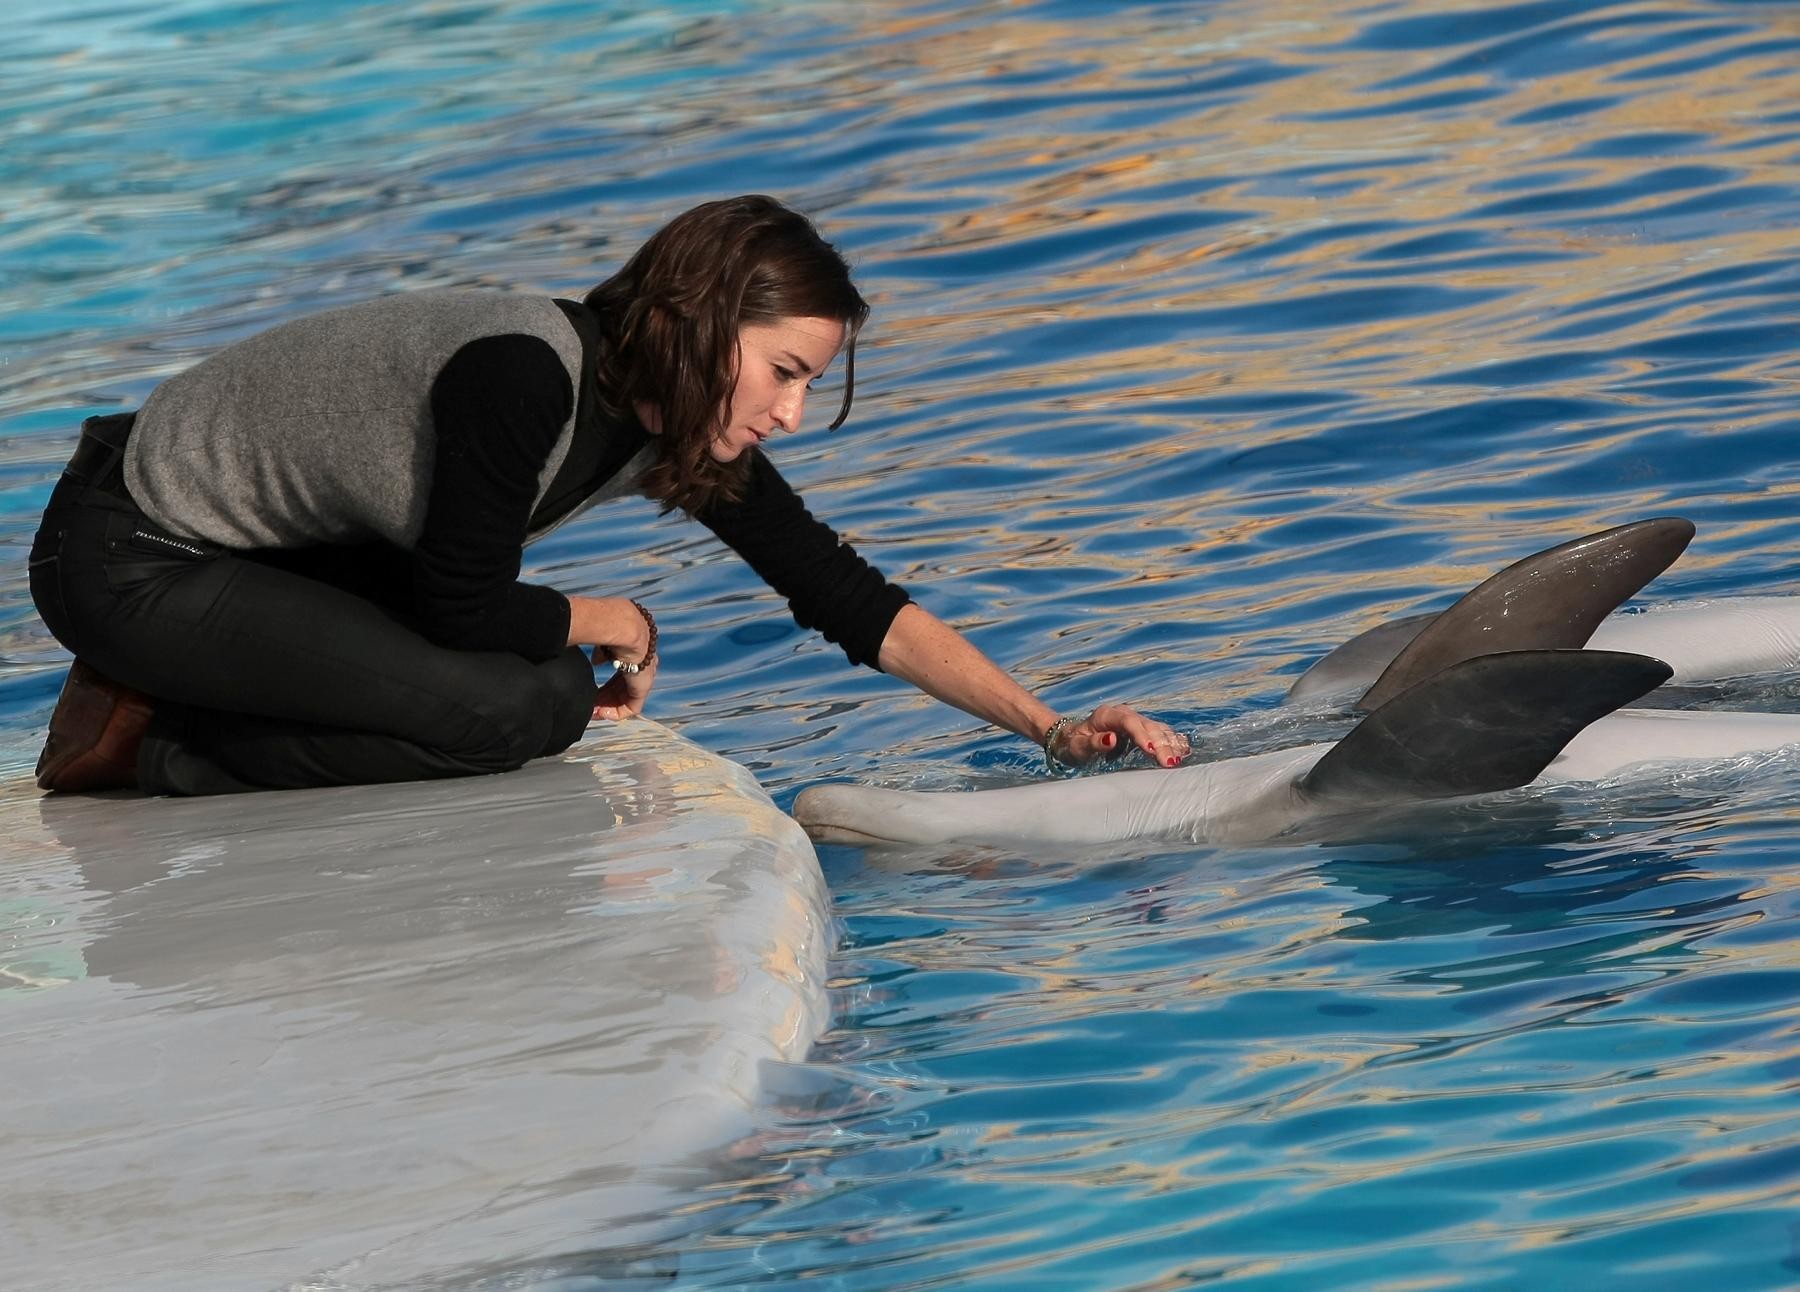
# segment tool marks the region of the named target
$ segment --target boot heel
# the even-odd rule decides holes
[[[36,766],[36,781],[41,789],[59,792],[77,792],[136,787],[136,755],[154,710],[148,698],[113,681],[78,659],[72,666],[50,721],[46,744]]]

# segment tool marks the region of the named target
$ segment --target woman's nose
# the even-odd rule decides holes
[[[785,432],[792,433],[798,430],[804,411],[806,389],[802,386],[783,393],[774,406],[773,410],[776,420]]]

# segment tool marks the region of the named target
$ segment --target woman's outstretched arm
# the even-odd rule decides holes
[[[910,603],[902,607],[883,639],[879,657],[880,668],[950,705],[1040,744],[1059,714],[1022,687],[961,634],[919,606]],[[1189,741],[1164,724],[1145,717],[1125,705],[1104,704],[1060,734],[1053,752],[1057,760],[1075,765],[1121,754],[1134,744],[1162,766],[1174,766],[1188,755]]]

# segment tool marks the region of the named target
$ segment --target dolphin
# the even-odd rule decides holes
[[[1681,518],[1661,517],[1608,529],[1529,556],[1486,580],[1447,610],[1379,625],[1330,653],[1294,684],[1286,704],[1365,687],[1355,707],[1368,713],[1343,739],[1202,764],[964,793],[895,791],[841,784],[807,788],[796,800],[792,813],[815,840],[926,843],[1107,843],[1136,838],[1236,843],[1304,836],[1387,807],[1538,785],[1609,780],[1647,764],[1713,761],[1772,753],[1800,744],[1800,714],[1625,708],[1671,680],[1688,683],[1800,668],[1800,597],[1745,597],[1681,604],[1630,616],[1613,612],[1685,551],[1695,527]]]
[[[818,842],[941,844],[1105,844],[1137,839],[1236,844],[1316,837],[1379,810],[1431,800],[1485,795],[1521,786],[1608,780],[1638,765],[1676,760],[1716,760],[1777,751],[1800,743],[1800,715],[1620,709],[1668,680],[1670,669],[1660,661],[1627,653],[1583,649],[1509,652],[1458,662],[1382,705],[1339,740],[1166,770],[1141,770],[982,791],[918,792],[839,784],[808,787],[797,797],[792,814]]]
[[[1660,517],[1619,526],[1530,555],[1487,579],[1443,612],[1413,615],[1380,624],[1337,647],[1306,670],[1285,695],[1283,704],[1313,703],[1361,691],[1355,707],[1369,711],[1446,664],[1483,654],[1522,648],[1592,648],[1652,656],[1671,664],[1671,685],[1685,686],[1800,668],[1800,596],[1741,596],[1671,603],[1636,613],[1616,613],[1619,606],[1678,558],[1694,535],[1694,526],[1682,518]]]

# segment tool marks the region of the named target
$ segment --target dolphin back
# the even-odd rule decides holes
[[[1587,643],[1603,619],[1676,560],[1694,536],[1693,523],[1675,516],[1641,520],[1579,538],[1527,556],[1486,579],[1441,614],[1414,616],[1377,626],[1328,653],[1298,678],[1284,701],[1291,704],[1326,692],[1368,687],[1356,707],[1372,711],[1444,667],[1479,656],[1511,651],[1579,648]]]
[[[1380,706],[1323,756],[1298,783],[1301,794],[1314,801],[1359,806],[1495,792],[1530,783],[1589,724],[1659,686],[1672,672],[1663,661],[1627,653],[1573,649],[1518,651],[1483,656],[1452,665]]]

